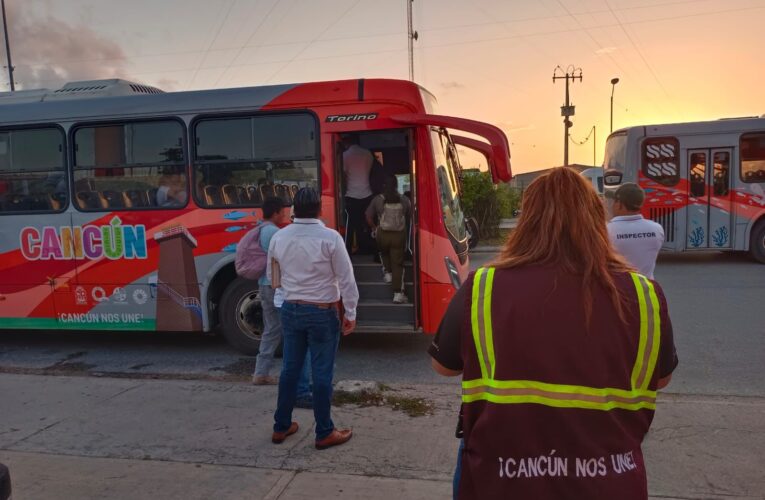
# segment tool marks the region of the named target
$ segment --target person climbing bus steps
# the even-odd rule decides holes
[[[387,176],[383,185],[383,193],[373,199],[366,211],[367,222],[373,229],[383,264],[385,281],[393,285],[393,302],[399,304],[408,302],[404,286],[404,261],[407,233],[407,225],[411,212],[411,205],[408,199],[400,194],[397,189],[397,181],[395,176]],[[379,224],[374,224],[376,218]]]

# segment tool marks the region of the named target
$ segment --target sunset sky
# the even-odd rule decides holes
[[[415,80],[438,96],[440,113],[487,121],[501,127],[510,138],[513,168],[516,173],[561,165],[563,160],[563,131],[559,109],[564,99],[564,82],[551,80],[556,65],[581,67],[584,78],[571,86],[572,102],[577,106],[571,138],[582,142],[595,125],[597,132],[596,163],[600,164],[609,125],[610,79],[619,76],[614,102],[614,127],[765,114],[765,0],[414,0],[414,23],[420,39],[415,43]],[[365,77],[408,78],[405,0],[6,0],[16,79],[20,88],[57,87],[64,81],[120,76],[174,91]],[[592,142],[582,145],[570,144],[570,162],[593,164]],[[462,160],[469,168],[481,160],[469,154]],[[4,91],[8,89],[6,75],[1,76]]]

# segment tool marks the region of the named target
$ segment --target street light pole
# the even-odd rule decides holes
[[[619,78],[617,77],[618,78],[613,78],[611,79],[612,89],[610,103],[610,132],[614,131],[613,130],[613,101],[615,85],[619,82]]]

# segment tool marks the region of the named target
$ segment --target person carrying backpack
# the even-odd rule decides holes
[[[408,302],[408,300],[404,291],[404,268],[403,264],[407,237],[407,222],[411,212],[411,204],[407,198],[398,193],[396,176],[388,176],[385,181],[383,187],[383,193],[373,198],[366,212],[367,223],[372,227],[383,262],[385,282],[393,284],[393,302],[399,304]],[[376,217],[379,224],[374,224]]]
[[[287,222],[289,214],[280,198],[270,197],[264,201],[262,207],[264,220],[245,235],[237,245],[235,264],[237,274],[245,278],[258,281],[259,296],[263,315],[263,332],[252,381],[256,385],[274,385],[278,383],[277,378],[270,375],[275,351],[282,339],[282,328],[279,312],[274,302],[275,291],[266,275],[269,245],[272,237],[279,230],[278,226]],[[296,406],[304,408],[312,408],[312,399],[308,376],[310,365],[306,363],[300,377],[298,387],[298,401]]]

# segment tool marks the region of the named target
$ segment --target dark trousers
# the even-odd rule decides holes
[[[392,273],[392,283],[394,292],[400,292],[404,290],[404,285],[403,281],[404,273],[404,256],[406,241],[406,231],[385,231],[378,228],[377,233],[377,243],[381,256],[385,271]]]
[[[366,198],[360,199],[345,197],[345,208],[348,213],[348,224],[346,228],[346,247],[350,255],[355,235],[359,252],[364,253],[374,253],[374,247],[365,218],[365,212],[371,201],[374,196],[370,196]]]
[[[316,439],[320,440],[328,436],[335,428],[330,416],[335,356],[339,339],[340,327],[337,310],[333,308],[324,309],[311,305],[285,302],[281,309],[284,348],[282,370],[280,378],[274,428],[275,432],[285,432],[290,428],[297,392],[298,381],[307,352],[310,353],[313,397],[313,407],[316,424]]]

